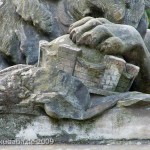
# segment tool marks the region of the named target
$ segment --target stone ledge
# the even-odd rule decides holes
[[[85,121],[54,120],[46,116],[32,116],[14,115],[10,114],[6,115],[1,115],[0,126],[0,139],[27,139],[48,138],[52,137],[57,142],[63,142],[68,143],[74,142],[81,143],[86,141],[86,143],[94,141],[103,141],[107,142],[112,141],[118,143],[118,141],[134,141],[135,139],[138,141],[150,141],[150,119],[149,117],[150,113],[150,109],[146,108],[118,108],[116,107],[106,112],[104,115],[103,115],[93,119]]]

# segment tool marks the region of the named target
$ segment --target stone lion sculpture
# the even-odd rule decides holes
[[[133,99],[131,92],[118,95],[118,93],[109,93],[99,96],[91,95],[96,93],[90,92],[88,88],[78,78],[72,76],[73,71],[71,75],[63,71],[67,71],[65,70],[57,68],[57,61],[53,67],[55,59],[59,54],[59,49],[58,44],[69,44],[76,48],[81,46],[91,48],[89,49],[94,51],[89,53],[83,49],[86,59],[84,60],[95,60],[95,58],[91,57],[91,53],[95,52],[94,56],[99,56],[101,54],[108,55],[114,55],[120,58],[116,60],[119,61],[125,66],[126,64],[123,59],[128,63],[137,65],[130,67],[136,69],[136,76],[139,69],[135,66],[139,66],[141,70],[134,85],[140,91],[149,92],[149,87],[150,69],[149,65],[150,61],[150,55],[143,39],[146,33],[148,25],[147,17],[144,10],[150,6],[150,2],[147,0],[127,1],[113,0],[80,0],[76,1],[72,0],[59,0],[53,1],[45,0],[41,1],[37,0],[2,0],[0,8],[1,24],[0,28],[1,34],[1,69],[3,69],[0,73],[1,79],[1,84],[0,89],[1,93],[1,112],[6,113],[16,113],[18,112],[34,114],[41,112],[32,110],[34,106],[41,106],[49,116],[60,119],[63,118],[68,118],[80,120],[88,119],[102,113],[107,109],[112,107],[121,99]],[[40,57],[39,41],[42,40],[52,41],[52,44],[46,44],[49,48]],[[100,68],[99,70],[103,70],[103,66],[97,66],[90,63],[82,61],[83,55],[79,61],[84,67],[84,65],[90,70]],[[67,33],[69,33],[70,38],[76,45],[71,42],[68,38],[52,40]],[[28,66],[29,64],[35,64],[39,59],[40,67]],[[14,66],[4,70],[7,66],[23,63],[28,64],[28,65],[20,65]],[[141,101],[147,101],[147,96],[149,99],[149,95],[145,95],[144,99],[139,99],[134,103]],[[133,96],[142,97],[140,93],[133,93]],[[128,79],[133,79],[134,75],[129,74]],[[114,60],[114,57],[108,57],[108,60]],[[66,39],[66,43],[61,42]],[[69,56],[72,58],[73,53]],[[104,98],[101,96],[109,96]],[[127,66],[132,66],[128,64]]]
[[[145,10],[150,7],[150,0],[0,0],[0,17],[1,21],[0,28],[0,118],[0,135],[1,143],[7,139],[20,139],[22,140],[52,138],[57,142],[77,142],[81,144],[81,141],[87,143],[98,141],[98,143],[117,143],[134,142],[149,142],[150,121],[149,117],[150,111],[150,95],[138,92],[129,92],[130,89],[143,92],[150,93],[150,75],[149,66],[150,60],[149,51],[149,41],[150,33],[148,29],[148,19]]]
[[[142,38],[144,38],[147,31],[148,25],[147,14],[146,16],[145,9],[149,8],[150,4],[149,0],[141,0],[135,1],[126,0],[120,1],[110,0],[106,1],[100,0],[96,0],[92,1],[88,0],[77,1],[69,0],[62,0],[52,1],[46,0],[42,1],[36,0],[2,0],[0,8],[1,24],[0,30],[1,32],[1,38],[0,42],[1,48],[1,69],[17,64],[34,64],[38,61],[39,51],[39,40],[45,40],[50,41],[58,37],[67,33],[70,25],[74,23],[70,28],[70,37],[75,43],[90,46],[97,49],[106,54],[119,55],[123,56],[127,62],[140,66],[141,70],[139,76],[134,85],[133,89],[145,92],[148,92],[149,70],[149,54]],[[148,41],[148,36],[146,36],[146,41]],[[81,19],[81,21],[75,22]],[[119,24],[125,24],[123,25],[117,25]],[[120,48],[120,51],[116,50]],[[142,57],[136,57],[140,55]]]

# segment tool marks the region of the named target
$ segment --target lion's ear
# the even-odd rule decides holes
[[[145,0],[145,4],[147,10],[148,9],[150,8],[150,0]]]

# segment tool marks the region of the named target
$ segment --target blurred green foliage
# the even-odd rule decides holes
[[[149,20],[149,29],[150,27],[150,9],[148,9],[147,12]]]

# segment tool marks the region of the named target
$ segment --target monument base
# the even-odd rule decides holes
[[[142,108],[127,108],[115,107],[102,115],[87,121],[63,120],[56,120],[51,118],[47,116],[30,116],[13,114],[1,115],[0,124],[0,139],[3,140],[9,139],[10,140],[14,139],[29,140],[51,138],[57,143],[86,143],[86,144],[90,143],[107,144],[112,143],[114,144],[121,143],[121,144],[126,142],[131,143],[133,142],[150,143],[150,119],[149,117],[150,113],[150,109]]]

